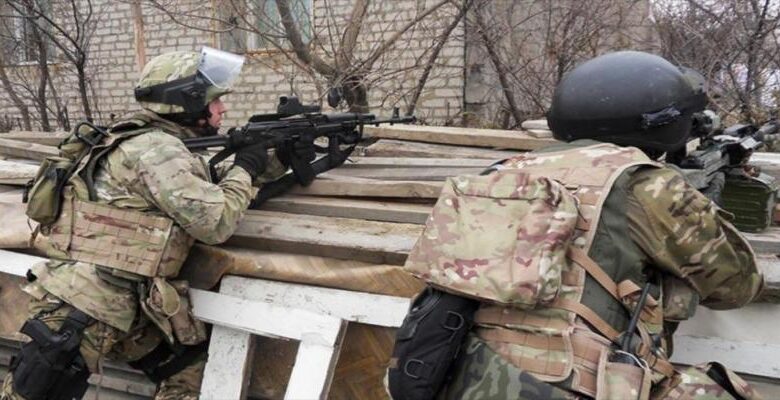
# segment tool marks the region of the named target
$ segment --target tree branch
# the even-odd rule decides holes
[[[341,69],[350,65],[355,46],[357,42],[357,38],[360,32],[366,15],[370,0],[356,0],[352,10],[350,18],[344,31],[339,49],[337,51],[336,64],[337,68]]]
[[[291,45],[293,50],[300,60],[306,64],[310,65],[318,72],[326,76],[332,77],[337,75],[337,70],[314,53],[312,53],[307,45],[303,41],[299,30],[296,24],[290,8],[289,0],[276,0],[277,9],[280,15],[282,24],[285,28],[286,36]]]

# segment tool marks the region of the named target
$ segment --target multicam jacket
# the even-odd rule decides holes
[[[677,171],[651,162],[639,150],[590,141],[578,141],[515,157],[504,162],[502,168],[538,171],[563,172],[563,177],[582,174],[581,170],[630,166],[604,188],[581,186],[575,194],[586,219],[593,210],[602,207],[597,221],[587,221],[574,241],[574,247],[588,249],[588,255],[617,286],[614,290],[622,300],[616,300],[577,260],[564,272],[558,301],[526,311],[484,303],[477,313],[475,335],[466,346],[464,360],[443,398],[513,398],[524,392],[534,399],[534,380],[554,385],[571,393],[596,397],[611,393],[610,380],[621,381],[605,371],[621,367],[609,362],[610,338],[603,331],[610,331],[614,335],[625,330],[642,286],[649,280],[653,283],[650,297],[641,317],[642,334],[649,340],[661,343],[657,351],[643,350],[655,374],[636,377],[632,385],[635,393],[644,378],[658,384],[664,377],[658,370],[671,373],[665,354],[670,348],[664,325],[691,317],[697,302],[717,310],[740,307],[755,298],[763,283],[750,246],[728,221],[728,216],[701,193],[689,186]],[[582,316],[586,314],[577,304],[583,305],[605,323],[600,329]],[[490,241],[489,235],[483,232],[480,237]],[[619,397],[634,397],[626,392]],[[413,250],[410,260],[418,256]]]
[[[234,232],[250,201],[257,192],[248,173],[240,168],[223,168],[221,180],[217,183],[211,182],[207,161],[203,156],[191,153],[178,138],[195,137],[196,132],[162,119],[150,112],[142,112],[129,120],[149,131],[124,140],[101,161],[95,175],[95,187],[98,203],[121,209],[137,210],[152,216],[168,217],[191,238],[209,244],[222,243]],[[93,317],[123,331],[129,330],[137,314],[140,296],[142,302],[150,292],[138,293],[138,281],[148,290],[170,291],[171,287],[164,278],[145,278],[81,261],[53,261],[33,267],[37,279],[26,287],[26,291],[39,299],[48,292],[82,310]],[[273,156],[267,170],[255,183],[259,185],[283,174],[287,169]],[[76,186],[73,191],[78,198],[86,198],[83,188]],[[157,310],[147,304],[141,304],[146,314],[155,314]],[[159,325],[165,318],[158,314],[149,316]],[[52,251],[50,256],[56,256],[58,252]],[[145,249],[138,249],[140,255]]]

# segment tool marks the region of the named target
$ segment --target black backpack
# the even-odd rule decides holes
[[[388,370],[388,390],[394,400],[416,400],[433,399],[446,381],[450,368],[454,362],[469,330],[473,326],[474,314],[480,305],[479,301],[447,293],[429,286],[415,298],[403,323],[397,332],[396,340]]]

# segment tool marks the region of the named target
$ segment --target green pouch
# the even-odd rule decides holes
[[[74,164],[73,160],[66,158],[53,156],[45,159],[42,163],[34,179],[28,182],[24,199],[27,204],[26,215],[35,221],[43,225],[53,224],[59,215],[62,204],[62,191],[72,171]]]

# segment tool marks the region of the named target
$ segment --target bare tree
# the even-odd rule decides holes
[[[780,43],[777,36],[780,25],[780,4],[775,0],[686,0],[685,2],[659,1],[655,3],[656,26],[661,38],[661,54],[676,63],[690,67],[702,73],[711,85],[711,105],[734,120],[745,120],[753,122],[761,122],[779,105],[773,96],[780,88],[780,78],[778,70],[778,59],[780,55]]]
[[[620,2],[609,0],[593,0],[586,4],[576,0],[538,0],[534,1],[478,0],[469,19],[470,68],[476,71],[477,86],[475,104],[490,104],[495,97],[501,106],[490,116],[491,110],[474,110],[487,116],[489,123],[496,123],[505,128],[517,127],[524,119],[541,117],[547,109],[555,87],[564,74],[582,61],[608,51],[624,48],[644,48],[648,38],[641,26],[646,15],[646,1]]]
[[[90,78],[87,70],[89,61],[90,49],[99,13],[95,12],[92,0],[63,0],[46,3],[40,3],[34,0],[6,0],[6,3],[18,13],[29,16],[29,20],[39,34],[44,37],[58,49],[61,56],[71,64],[75,70],[78,90],[84,116],[87,120],[93,120],[93,114],[89,92]],[[44,8],[44,4],[50,5],[52,9]],[[61,104],[57,103],[58,109],[62,112]]]
[[[8,76],[6,69],[6,61],[3,52],[0,52],[0,81],[6,93],[10,98],[15,107],[18,109],[21,116],[23,129],[28,130],[32,130],[32,127],[29,109],[25,103],[18,94],[16,89],[13,85]]]
[[[215,32],[227,36],[247,33],[258,38],[264,47],[273,49],[284,56],[304,74],[310,77],[319,88],[339,88],[351,111],[364,112],[369,108],[368,93],[373,83],[406,74],[412,69],[424,74],[425,66],[436,60],[418,53],[429,55],[436,52],[434,43],[418,52],[414,65],[402,65],[396,57],[404,47],[411,47],[403,41],[416,29],[421,29],[421,22],[441,13],[451,13],[442,21],[438,21],[429,38],[447,38],[442,33],[454,30],[452,19],[461,19],[462,1],[448,0],[420,1],[411,18],[398,18],[390,23],[371,24],[372,5],[383,6],[389,3],[374,3],[370,0],[355,0],[347,12],[341,12],[345,8],[332,6],[325,0],[317,8],[319,14],[311,15],[302,0],[283,0],[250,2],[243,0],[231,0],[215,1],[222,12],[215,14],[181,6],[173,2],[162,0],[147,0],[148,4],[164,12],[173,20],[187,27]],[[428,78],[413,80],[424,85]]]
[[[473,0],[466,0],[457,14],[446,28],[434,42],[435,44],[429,55],[424,67],[412,94],[407,109],[407,114],[410,115],[414,114],[417,104],[429,78],[431,73],[442,50],[455,29],[460,25],[474,2]]]

